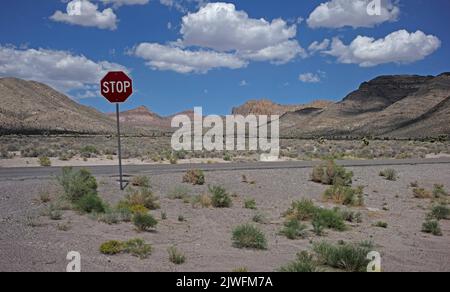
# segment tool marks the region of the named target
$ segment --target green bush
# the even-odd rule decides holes
[[[285,214],[285,216],[290,218],[294,218],[300,221],[304,221],[309,220],[313,218],[317,210],[317,208],[311,200],[303,199],[300,201],[293,202],[291,207]]]
[[[439,204],[441,205],[436,205],[432,207],[431,211],[428,216],[431,219],[441,220],[448,219],[450,218],[450,208],[447,206],[443,204]]]
[[[256,201],[253,199],[248,199],[247,200],[246,199],[244,203],[244,207],[245,209],[249,209],[256,210],[257,209],[256,205]]]
[[[282,267],[278,270],[281,272],[298,272],[302,273],[315,272],[320,272],[320,268],[319,270],[317,263],[314,259],[314,256],[305,251],[301,252],[297,254],[297,259],[293,262],[290,263],[285,266]]]
[[[396,170],[392,169],[387,169],[380,172],[380,176],[385,178],[387,180],[392,181],[396,181],[398,176]]]
[[[373,245],[369,243],[351,244],[332,245],[332,244],[325,242],[320,242],[322,243],[314,244],[313,249],[316,253],[318,257],[320,263],[335,268],[344,270],[350,272],[365,272],[370,261],[367,259],[367,255],[373,250]]]
[[[105,203],[99,198],[97,194],[92,193],[88,193],[82,197],[77,200],[74,204],[75,208],[79,211],[85,213],[93,213],[91,212],[100,213],[104,213],[106,209]]]
[[[332,160],[330,160],[325,163],[320,164],[313,169],[312,177],[312,181],[320,183],[327,185],[338,185],[349,186],[352,184],[353,172],[346,171],[344,167],[338,165]]]
[[[375,227],[384,228],[384,229],[388,228],[388,224],[385,222],[380,221],[374,224]]]
[[[448,194],[445,190],[443,185],[435,184],[433,190],[433,195],[435,198],[439,198],[448,196]]]
[[[115,255],[123,252],[124,248],[123,243],[113,240],[114,241],[110,241],[103,243],[100,247],[100,251],[102,254],[109,255]]]
[[[153,228],[157,225],[157,221],[152,215],[148,214],[147,214],[138,213],[133,216],[133,223],[138,230],[144,232],[149,230]]]
[[[232,203],[232,200],[224,188],[219,186],[210,186],[209,188],[209,192],[210,192],[212,196],[211,197],[212,206],[216,208],[227,208],[231,207]]]
[[[64,189],[65,194],[69,200],[73,203],[80,199],[82,197],[88,194],[97,194],[97,183],[95,178],[91,174],[88,170],[83,169],[79,171],[75,171],[70,167],[65,167],[62,171],[62,175],[58,177],[58,180]]]
[[[185,255],[181,252],[174,246],[172,246],[168,248],[168,251],[170,263],[171,262],[175,264],[178,265],[185,263],[186,259]]]
[[[437,236],[442,236],[442,231],[440,227],[439,222],[436,220],[428,220],[422,224],[422,232],[431,234]]]
[[[184,175],[183,179],[183,183],[189,183],[195,185],[204,185],[205,183],[205,178],[203,170],[193,169],[192,170],[188,170],[186,174]]]
[[[284,227],[280,232],[280,234],[285,236],[289,239],[293,240],[306,237],[306,225],[302,224],[296,219],[291,219],[287,221],[286,221],[284,225]]]
[[[348,206],[364,206],[364,200],[363,187],[358,187],[355,189],[351,187],[347,186],[339,185],[334,185],[327,189],[323,195],[326,200],[329,200],[337,204],[340,204]]]
[[[44,156],[40,157],[39,158],[39,162],[40,166],[45,167],[50,167],[51,165],[51,161],[48,157]]]
[[[235,228],[232,233],[232,238],[234,246],[238,248],[247,248],[264,250],[267,249],[267,242],[264,233],[257,228],[251,225],[245,224],[247,225],[242,225]]]
[[[144,240],[140,239],[133,239],[123,243],[123,251],[132,255],[140,258],[141,259],[146,259],[152,252],[152,247],[150,244],[146,244]]]
[[[90,158],[94,156],[99,154],[99,152],[96,148],[95,146],[89,145],[84,147],[80,150],[80,153],[81,157],[86,158]]]
[[[328,209],[324,209],[318,208],[313,218],[313,223],[318,224],[326,228],[332,229],[338,231],[342,231],[346,230],[346,226],[341,213],[340,214],[339,210],[334,209],[332,210]]]

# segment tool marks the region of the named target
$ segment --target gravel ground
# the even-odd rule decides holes
[[[154,191],[161,197],[161,210],[151,211],[159,221],[162,211],[167,212],[168,220],[160,220],[155,233],[137,233],[131,223],[107,225],[71,211],[65,211],[61,221],[52,221],[40,215],[45,206],[38,200],[40,192],[49,191],[56,196],[61,190],[55,181],[29,180],[0,182],[0,271],[65,271],[67,263],[66,256],[69,251],[78,251],[82,255],[82,271],[231,271],[237,268],[244,267],[253,272],[272,271],[294,259],[297,252],[310,249],[313,242],[324,240],[335,242],[342,240],[349,242],[372,240],[382,256],[382,270],[387,271],[450,271],[450,221],[441,221],[443,237],[436,237],[421,232],[421,227],[431,202],[413,198],[410,182],[418,181],[420,186],[430,189],[436,184],[444,184],[450,190],[450,165],[395,166],[400,178],[394,182],[386,181],[378,175],[382,168],[378,167],[353,168],[355,175],[354,185],[365,185],[365,207],[352,209],[363,213],[363,223],[350,225],[349,231],[341,232],[327,231],[325,236],[317,237],[311,233],[306,240],[289,240],[277,234],[284,223],[281,214],[288,209],[292,201],[307,198],[313,199],[320,206],[333,207],[322,201],[322,194],[326,187],[309,181],[311,170],[305,169],[297,170],[213,172],[206,173],[207,184],[224,186],[230,193],[238,195],[233,200],[233,207],[228,209],[196,209],[180,200],[170,200],[166,197],[168,192],[176,186],[181,185],[191,189],[192,194],[201,194],[207,191],[207,186],[194,187],[181,183],[182,174],[151,176]],[[237,249],[232,246],[231,235],[232,229],[239,224],[250,222],[256,212],[264,212],[271,223],[263,225],[254,223],[266,233],[269,247],[267,251],[260,251]],[[142,238],[153,245],[153,254],[147,259],[141,260],[130,255],[106,256],[98,252],[100,244],[109,240],[127,240],[137,237]],[[110,203],[117,203],[126,194],[119,191],[113,177],[98,177],[100,196]],[[169,262],[167,248],[173,245],[186,254],[186,264],[177,266]],[[258,211],[244,209],[243,205],[246,198],[254,198],[257,203]],[[388,229],[373,227],[374,222],[383,221],[388,223]],[[243,174],[257,183],[253,185],[240,182]],[[67,223],[72,227],[67,231],[59,231],[58,224]],[[180,214],[186,218],[186,222],[177,222]],[[39,226],[30,226],[30,221],[37,222]]]

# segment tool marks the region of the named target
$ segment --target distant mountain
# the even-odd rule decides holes
[[[444,135],[450,135],[449,99],[450,95],[450,73],[445,73],[438,76],[381,76],[362,84],[359,89],[351,93],[340,102],[319,110],[298,111],[287,113],[280,119],[281,129],[281,135],[287,137],[313,137],[324,136],[329,137],[333,136],[337,137],[352,136],[356,137],[369,136],[409,138],[415,138]]]
[[[68,97],[41,83],[13,78],[0,78],[0,133],[40,133],[44,132],[57,133],[112,133],[115,129],[114,123],[106,116],[92,108],[81,105],[77,103]]]
[[[256,115],[282,115],[288,112],[292,112],[300,110],[307,108],[314,108],[323,109],[333,103],[329,101],[323,101],[319,100],[307,105],[283,105],[277,104],[271,101],[266,99],[260,100],[251,100],[242,105],[238,107],[233,108],[232,113],[234,115],[240,115],[247,116],[251,114]]]
[[[147,127],[166,128],[170,127],[170,122],[168,123],[166,118],[162,117],[148,109],[146,106],[141,106],[137,108],[128,111],[120,112],[120,122],[124,124],[129,126],[143,128]],[[116,118],[116,113],[109,113],[108,116],[115,120]]]

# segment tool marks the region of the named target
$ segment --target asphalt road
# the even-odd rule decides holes
[[[318,161],[289,161],[287,162],[269,162],[265,163],[261,162],[237,163],[203,164],[188,164],[166,165],[134,165],[124,166],[124,176],[130,176],[141,174],[183,173],[192,168],[201,169],[205,171],[235,171],[258,170],[294,169],[311,168],[319,163]],[[24,168],[0,168],[0,181],[51,178],[57,176],[61,173],[61,167],[26,167]],[[357,160],[337,161],[337,163],[346,167],[394,166],[407,165],[423,165],[450,164],[450,158],[441,158],[437,159],[417,159],[395,160]],[[118,166],[91,166],[82,168],[88,168],[95,176],[118,176]],[[83,167],[74,167],[74,169],[79,169]]]

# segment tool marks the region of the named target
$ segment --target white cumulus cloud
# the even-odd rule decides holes
[[[232,54],[201,50],[194,51],[188,50],[184,50],[178,47],[153,43],[141,43],[131,53],[147,61],[147,65],[154,69],[161,70],[171,70],[180,73],[189,73],[193,72],[198,73],[205,73],[214,68],[224,68],[237,69],[247,66],[247,62]]]
[[[325,39],[321,42],[315,41],[308,47],[308,51],[312,54],[314,54],[317,52],[323,51],[329,48],[329,46],[331,42],[329,39]]]
[[[321,81],[321,77],[317,74],[313,73],[304,73],[299,75],[299,80],[305,83],[317,83]]]
[[[88,90],[92,91],[93,86],[97,86],[100,82],[101,78],[109,71],[118,70],[129,72],[127,68],[121,65],[104,61],[96,62],[87,58],[82,55],[75,55],[69,52],[63,51],[43,49],[19,49],[15,47],[0,45],[0,76],[7,77],[14,77],[28,80],[32,80],[45,83],[57,89],[67,93],[72,90]]]
[[[58,22],[62,22],[74,25],[78,25],[88,27],[96,27],[100,29],[106,29],[115,30],[117,27],[117,16],[111,8],[104,9],[103,11],[98,10],[98,5],[94,4],[87,0],[73,0],[67,3],[66,12],[57,11],[49,18],[52,20]]]
[[[361,36],[356,37],[349,45],[345,45],[339,38],[334,38],[330,50],[322,52],[325,54],[333,56],[337,58],[338,62],[348,64],[357,64],[363,67],[369,67],[387,63],[397,63],[401,64],[410,63],[421,60],[433,53],[441,46],[441,41],[435,35],[427,35],[420,30],[414,33],[410,33],[405,30],[399,30],[388,35],[384,38],[379,39],[375,39],[371,37]]]
[[[298,57],[304,57],[308,55],[295,38],[297,33],[297,25],[290,25],[282,19],[276,19],[271,21],[250,18],[246,12],[237,10],[234,4],[217,2],[204,5],[196,13],[189,13],[183,17],[180,32],[182,37],[170,46],[147,43],[140,44],[135,48],[134,55],[145,59],[152,68],[163,70],[172,70],[180,73],[201,72],[206,72],[211,69],[221,67],[234,69],[245,67],[250,61],[269,62],[276,64],[285,64]],[[157,49],[163,56],[154,53]]]
[[[351,27],[355,28],[362,27],[373,27],[377,25],[388,21],[392,22],[397,20],[400,13],[400,9],[397,3],[390,0],[332,0],[321,4],[312,12],[307,20],[309,27],[314,28],[332,28]],[[373,6],[368,10],[369,5],[379,5],[378,7]]]

